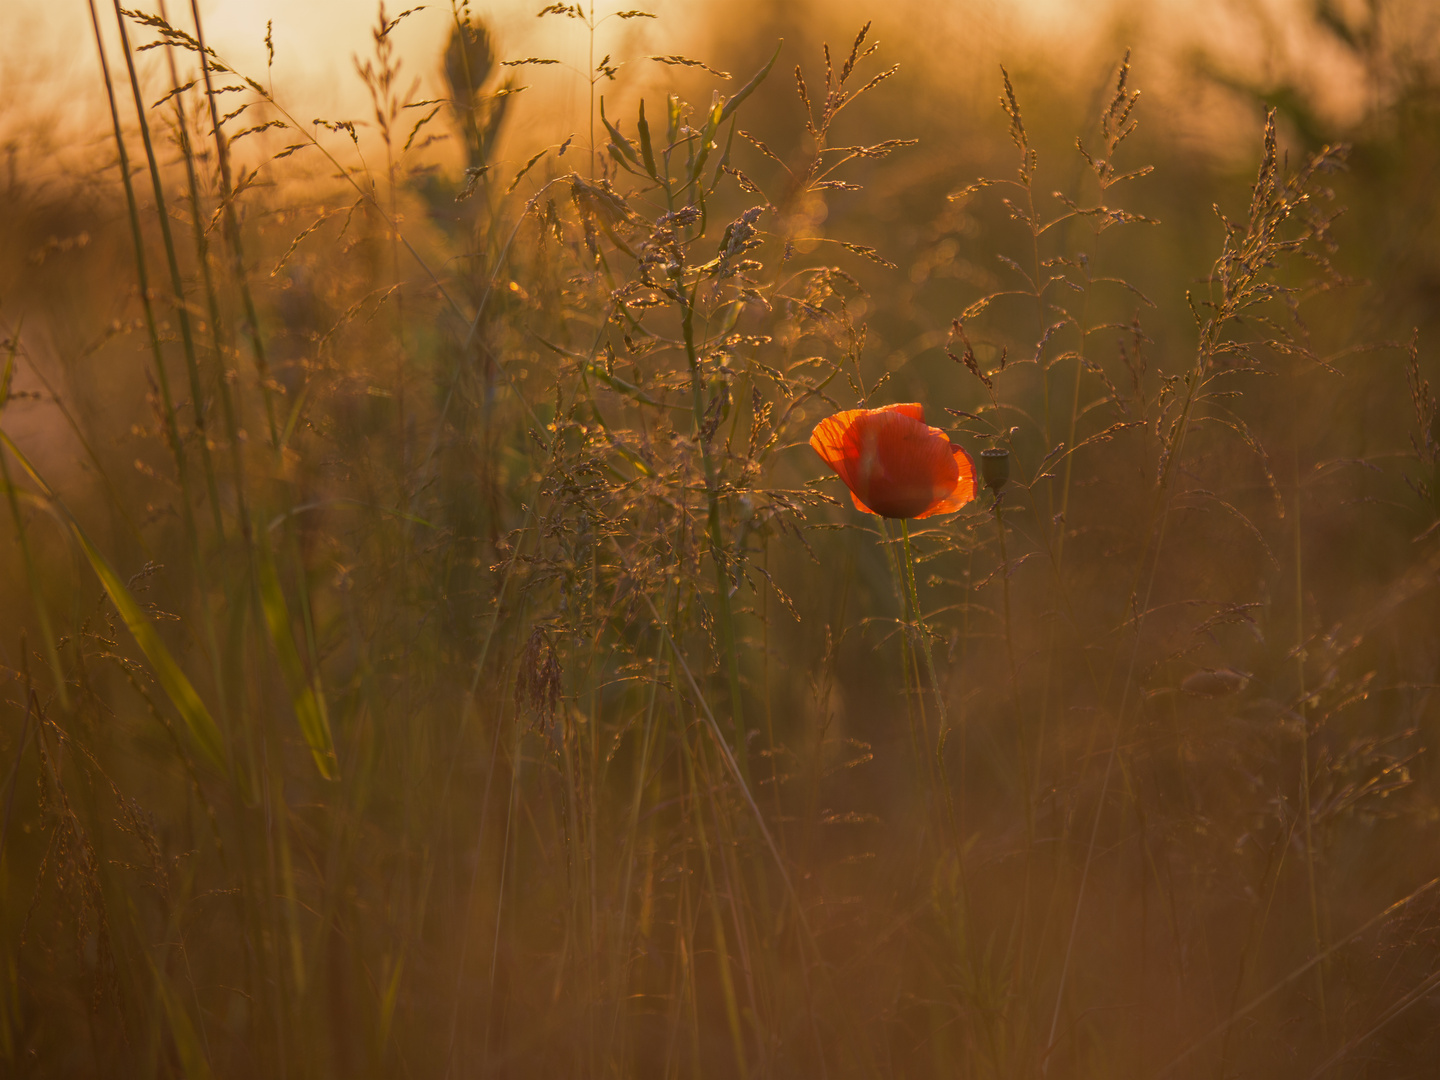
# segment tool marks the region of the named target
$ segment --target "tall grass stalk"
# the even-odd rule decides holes
[[[1301,721],[1299,784],[1300,812],[1303,818],[1303,838],[1310,920],[1315,956],[1325,953],[1321,922],[1319,892],[1316,875],[1311,780],[1309,715],[1306,671],[1307,651],[1304,562],[1302,522],[1302,490],[1298,444],[1294,449],[1294,463],[1292,507],[1294,538],[1295,641],[1294,654],[1298,688],[1296,709]],[[1331,1039],[1329,1014],[1325,989],[1325,964],[1315,967],[1315,992],[1320,1014],[1322,1035],[1328,1045]]]
[[[116,23],[136,110],[137,122],[151,180],[157,216],[173,294],[173,308],[180,330],[200,459],[217,534],[223,541],[224,530],[218,490],[206,428],[206,399],[202,391],[199,361],[190,320],[190,312],[170,224],[170,217],[160,170],[151,138],[149,125],[123,13],[118,0],[113,0]],[[172,409],[167,386],[164,390],[167,410]],[[207,610],[205,620],[213,635],[213,627]],[[117,146],[121,140],[117,115],[116,120]],[[137,261],[143,257],[137,245]],[[137,223],[134,230],[137,236],[141,233]]]
[[[280,432],[273,399],[273,389],[259,317],[247,270],[242,236],[235,205],[236,192],[213,79],[217,64],[207,46],[197,0],[189,0],[195,35],[195,54],[199,64],[211,121],[211,134],[214,141],[219,179],[219,200],[224,226],[224,233],[231,256],[232,278],[241,300],[245,326],[247,330],[265,412],[271,446],[278,452],[280,444]]]

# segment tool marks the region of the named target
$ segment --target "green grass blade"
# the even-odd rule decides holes
[[[780,39],[769,61],[734,95],[723,105],[718,117],[717,126],[734,114],[739,107],[767,77],[777,60],[783,46],[783,39]]]
[[[648,123],[645,116],[644,102],[642,98],[639,107],[637,126],[639,135],[641,152],[644,165],[652,179],[659,179]]]
[[[389,1041],[405,964],[405,945],[403,942],[398,956],[394,961],[388,977],[385,981],[385,989],[380,1001],[379,1018],[377,1029],[377,1049],[382,1055]]]
[[[58,698],[62,708],[69,710],[69,698],[62,665],[39,575],[32,556],[19,506],[18,493],[12,484],[4,457],[0,453],[0,481],[4,486],[25,570],[27,582],[36,610],[42,642],[47,661],[51,666]],[[19,327],[17,326],[7,353],[4,371],[0,378],[0,413],[8,402],[12,385],[19,338]]]
[[[72,532],[110,599],[152,667],[160,684],[185,723],[204,757],[218,768],[225,769],[226,754],[220,730],[200,697],[125,584],[23,453],[8,435],[0,430],[0,439],[46,496],[64,515]]]
[[[324,695],[317,675],[313,681],[307,678],[291,627],[291,619],[271,553],[263,540],[258,545],[257,567],[260,596],[267,628],[289,688],[295,713],[303,736],[311,751],[320,774],[329,781],[340,778]]]
[[[41,582],[30,548],[19,506],[19,493],[10,480],[8,465],[0,454],[0,483],[4,486],[20,549],[28,586],[36,611],[46,659],[51,667],[58,699],[63,709],[69,709],[69,699],[64,673]]]
[[[20,330],[23,323],[16,326],[7,350],[4,370],[0,377],[0,411],[4,408],[8,401],[13,380],[16,356],[18,351]]]
[[[183,1005],[169,986],[163,973],[151,959],[150,965],[169,1026],[170,1032],[183,1075],[189,1080],[209,1080],[212,1074],[204,1047],[195,1026]]]

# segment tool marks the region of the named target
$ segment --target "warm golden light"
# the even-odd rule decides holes
[[[1440,1057],[1440,682],[1440,214],[1440,3],[1393,0],[661,0],[392,3],[246,0],[148,7],[10,0],[0,12],[0,1077],[431,1078],[706,1080],[1121,1080],[1431,1076]]]

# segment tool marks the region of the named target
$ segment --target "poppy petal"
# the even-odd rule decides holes
[[[811,434],[810,445],[825,462],[853,489],[855,482],[855,468],[858,458],[857,448],[851,433],[855,425],[868,410],[849,410],[834,415],[820,422]]]
[[[975,460],[962,448],[954,444],[950,446],[958,471],[958,477],[953,490],[945,499],[915,517],[921,518],[958,511],[976,497],[977,488]]]
[[[927,426],[907,412],[884,410],[869,414],[853,425],[859,444],[855,492],[875,511],[885,517],[907,518],[919,515],[953,491],[957,475],[957,466],[944,433]]]
[[[951,444],[942,430],[925,425],[923,406],[918,403],[904,403],[879,409],[845,410],[818,423],[809,442],[818,455],[838,474],[850,490],[857,509],[890,518],[923,517],[956,510],[975,496],[975,466],[967,453]]]
[[[919,403],[900,403],[886,407],[886,411],[896,412],[909,417],[922,423],[925,422],[923,405]]]
[[[859,496],[852,489],[851,494],[853,503],[856,508],[862,512],[878,516],[877,512],[864,503]]]

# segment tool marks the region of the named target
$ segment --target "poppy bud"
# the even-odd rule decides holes
[[[1005,448],[989,448],[981,451],[981,475],[986,485],[997,495],[1002,487],[1007,483],[1009,476],[1009,451]]]

